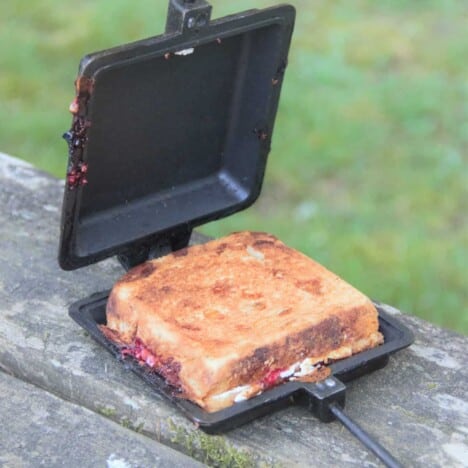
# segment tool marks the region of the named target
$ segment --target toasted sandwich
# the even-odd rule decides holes
[[[266,233],[240,232],[200,245],[196,245],[144,263],[132,269],[115,284],[107,304],[107,324],[101,328],[103,333],[120,347],[122,355],[131,355],[141,363],[161,375],[180,392],[180,396],[196,403],[209,412],[216,411],[259,394],[269,388],[288,380],[316,381],[325,378],[329,371],[327,364],[381,344],[384,340],[378,329],[378,314],[373,304],[367,297],[321,265]]]

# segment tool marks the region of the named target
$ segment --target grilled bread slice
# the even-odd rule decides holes
[[[382,343],[383,339],[378,330],[378,314],[371,301],[354,288],[319,264],[266,233],[241,232],[201,245],[193,246],[145,263],[131,270],[115,284],[107,303],[107,326],[101,328],[105,334],[121,346],[123,354],[130,354],[165,377],[167,381],[181,390],[183,396],[195,402],[208,411],[215,411],[256,395],[266,388],[288,379],[320,379],[326,375],[327,368],[322,366],[330,361],[346,357]]]

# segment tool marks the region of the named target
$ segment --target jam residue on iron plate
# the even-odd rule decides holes
[[[93,90],[94,79],[83,76],[79,76],[75,82],[76,96],[70,105],[69,109],[73,116],[72,125],[70,130],[63,134],[63,138],[67,141],[69,149],[69,160],[68,164],[66,182],[68,189],[72,190],[79,186],[83,186],[88,183],[87,179],[88,165],[84,162],[83,157],[84,150],[88,140],[87,132],[92,123],[86,118],[87,104]]]

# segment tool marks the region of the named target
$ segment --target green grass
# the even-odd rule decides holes
[[[468,7],[466,2],[442,0],[319,1],[295,0],[298,16],[262,197],[251,209],[202,228],[207,233],[218,236],[234,230],[249,229],[267,230],[326,265],[370,296],[462,333],[468,333],[467,281],[468,245],[467,213],[468,87]],[[163,32],[167,2],[110,0],[70,2],[17,0],[3,5],[0,23],[0,150],[19,156],[56,175],[64,176],[67,150],[59,135],[71,124],[66,108],[73,95],[73,83],[79,59],[86,53]],[[248,8],[270,6],[273,0],[212,1],[215,17]]]

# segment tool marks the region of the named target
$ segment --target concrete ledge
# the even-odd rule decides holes
[[[56,261],[59,232],[59,208],[62,197],[63,183],[34,169],[26,163],[0,155],[0,247],[3,260],[0,264],[0,367],[7,372],[76,404],[131,428],[140,430],[146,436],[213,465],[250,466],[260,465],[313,466],[380,465],[339,423],[321,424],[303,408],[293,407],[263,418],[220,437],[210,437],[198,430],[165,401],[94,343],[68,316],[68,305],[97,291],[109,289],[123,271],[116,261],[110,260],[73,272],[61,272]],[[464,363],[468,352],[468,339],[387,307],[416,333],[416,343],[411,348],[396,354],[386,368],[349,384],[347,411],[380,441],[403,463],[409,466],[461,466],[468,458],[468,371]]]
[[[146,466],[171,468],[175,466],[199,467],[203,465],[172,449],[149,439],[125,427],[125,420],[119,425],[82,407],[64,401],[38,388],[0,372],[0,409],[3,423],[0,427],[0,466],[36,467],[40,465],[51,467],[69,467],[92,468],[96,467],[123,468]]]

